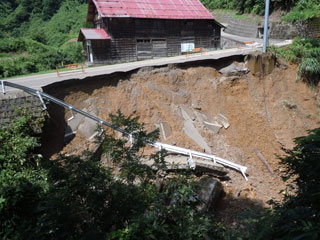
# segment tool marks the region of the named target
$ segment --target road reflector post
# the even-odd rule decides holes
[[[56,66],[57,76],[60,77],[60,75],[58,67],[57,68]]]

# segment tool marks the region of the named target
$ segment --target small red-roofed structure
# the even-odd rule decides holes
[[[212,50],[220,48],[220,31],[223,26],[217,22],[207,9],[201,4],[199,0],[89,0],[87,22],[95,27],[91,29],[81,29],[78,40],[83,42],[88,61],[94,63],[109,63],[133,61],[161,57],[166,57],[180,55],[191,51],[195,48],[199,48],[207,50]]]

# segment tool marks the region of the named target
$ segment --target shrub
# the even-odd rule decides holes
[[[317,85],[320,80],[320,42],[312,39],[307,39],[295,38],[292,44],[288,47],[284,49],[273,47],[269,49],[274,52],[278,57],[282,57],[291,62],[299,64],[297,75],[297,80],[302,79],[309,84],[313,85]]]
[[[287,169],[284,178],[286,180],[290,179],[294,182],[288,186],[293,194],[289,195],[287,193],[284,203],[282,204],[275,205],[276,208],[272,217],[273,220],[271,225],[270,234],[265,239],[319,239],[320,233],[320,209],[319,205],[320,197],[320,178],[318,170],[320,167],[319,154],[320,156],[320,128],[309,131],[309,135],[295,139],[296,146],[291,150],[286,150],[287,156],[283,158],[281,162]]]

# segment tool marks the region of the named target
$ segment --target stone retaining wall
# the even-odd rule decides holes
[[[43,113],[43,106],[41,102],[38,97],[29,94],[21,91],[15,91],[13,92],[9,92],[5,94],[4,95],[1,91],[0,94],[0,128],[9,126],[12,121],[17,115],[17,110],[20,109],[25,109],[25,108],[33,114],[33,116],[38,117]]]
[[[297,36],[299,35],[298,29],[297,26],[289,23],[271,22],[269,25],[269,38],[274,39],[292,39]]]
[[[308,36],[315,38],[318,38],[319,40],[318,34],[320,34],[320,17],[316,18],[313,18],[315,19],[310,20],[307,26],[308,32]]]
[[[227,25],[225,32],[231,34],[246,37],[263,38],[263,34],[264,22],[262,21],[253,21],[255,20],[250,21],[241,19],[234,18],[233,14],[225,13],[215,13],[214,15],[217,20]],[[289,23],[273,22],[269,22],[269,38],[274,39],[291,39],[302,34],[299,34],[298,26],[294,24]],[[317,36],[318,33],[320,33],[320,18],[317,18],[309,22],[308,26],[306,27],[310,36]]]
[[[227,29],[224,31],[227,33],[240,36],[247,37],[258,38],[259,36],[259,30],[257,30],[261,27],[259,23],[253,21],[249,21],[240,19],[230,19]]]

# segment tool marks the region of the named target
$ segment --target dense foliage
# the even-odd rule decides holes
[[[320,0],[270,0],[270,13],[276,10],[281,10],[285,12],[289,12],[287,16],[286,15],[283,20],[292,22],[310,19],[315,16],[320,16]],[[210,9],[223,9],[236,10],[238,14],[254,14],[263,15],[265,11],[265,0],[201,0],[206,7]]]
[[[44,70],[53,69],[63,61],[65,64],[83,62],[83,53],[82,44],[75,42],[80,28],[86,26],[87,1],[83,0],[62,0],[58,1],[46,0],[40,0],[36,1],[26,0],[17,1],[13,0],[0,1],[0,34],[1,38],[0,43],[0,78],[42,71]]]
[[[308,83],[312,85],[317,85],[320,80],[320,42],[316,40],[296,38],[291,45],[286,48],[282,48],[272,47],[271,49],[278,57],[282,57],[291,62],[299,64],[297,76],[297,81],[301,78]]]
[[[288,15],[283,18],[283,20],[291,22],[304,21],[305,21],[314,17],[320,17],[320,0],[300,0],[297,4]]]
[[[221,0],[202,0],[202,2],[207,8],[212,9],[223,9],[236,10],[239,14],[248,13],[263,15],[265,10],[265,0],[225,0],[227,1]],[[298,0],[271,0],[270,3],[270,12],[275,11],[273,10],[281,9],[287,11],[294,7]]]
[[[4,38],[0,40],[0,52],[11,54],[9,53],[14,52],[19,55],[16,57],[9,57],[9,59],[1,60],[0,58],[0,77],[8,77],[16,75],[25,74],[42,71],[49,69],[53,69],[62,62],[67,64],[77,62],[81,62],[83,58],[82,49],[82,45],[79,43],[68,43],[60,48],[51,47],[30,39],[14,38]]]
[[[288,185],[294,194],[286,196],[285,203],[278,205],[274,213],[273,220],[270,230],[270,239],[319,239],[320,235],[320,177],[319,173],[320,165],[320,128],[310,131],[308,136],[296,138],[295,140],[296,146],[291,150],[286,150],[288,156],[282,159],[282,164],[287,167],[285,180],[291,179],[292,183]]]
[[[108,159],[108,166],[104,166],[89,153],[80,156],[61,156],[57,159],[49,161],[34,153],[37,142],[32,126],[34,126],[32,118],[28,116],[22,116],[14,122],[11,128],[1,129],[0,134],[0,169],[0,239],[158,239],[197,239],[214,238],[217,234],[212,221],[207,213],[197,208],[199,201],[197,196],[198,186],[191,174],[187,172],[168,178],[164,170],[163,157],[166,152],[160,152],[150,157],[155,161],[153,167],[143,164],[144,157],[141,151],[145,144],[140,140],[134,141],[132,145],[125,139],[115,139],[113,132],[104,136],[104,153]],[[147,133],[143,131],[143,124],[138,124],[136,118],[125,118],[119,114],[112,117],[114,124],[134,131],[134,135],[153,141],[157,138],[158,132]]]
[[[39,143],[36,130],[41,122],[28,115],[23,115],[14,121],[11,127],[0,129],[0,239],[153,239],[318,239],[320,234],[320,197],[320,177],[318,173],[320,165],[320,128],[312,130],[308,136],[297,138],[295,147],[291,150],[286,150],[287,155],[281,162],[286,169],[284,180],[291,179],[285,199],[282,203],[274,203],[274,209],[266,213],[252,211],[244,212],[238,217],[242,227],[237,229],[224,225],[212,220],[212,215],[198,208],[200,201],[197,196],[200,187],[190,172],[186,172],[168,176],[163,160],[166,153],[162,151],[150,156],[154,161],[152,167],[143,163],[149,158],[143,155],[144,142],[140,139],[156,140],[158,132],[145,133],[142,124],[137,123],[137,118],[126,118],[121,114],[111,115],[112,123],[133,132],[140,140],[131,142],[124,138],[115,138],[113,131],[101,136],[105,158],[104,165],[92,153],[86,153],[81,156],[60,156],[55,160],[46,160],[34,152]]]

